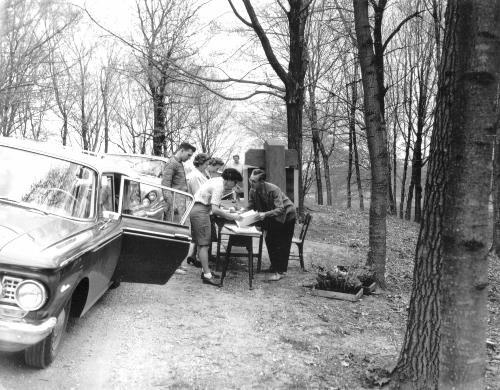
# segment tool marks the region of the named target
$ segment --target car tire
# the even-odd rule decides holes
[[[65,333],[71,308],[71,298],[70,298],[59,313],[57,317],[56,325],[50,334],[43,340],[25,350],[25,361],[26,365],[37,368],[46,368],[53,362],[58,352]]]

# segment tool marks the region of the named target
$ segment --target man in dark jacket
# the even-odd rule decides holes
[[[168,187],[180,190],[186,192],[188,191],[186,176],[183,164],[191,158],[196,149],[194,146],[186,142],[183,142],[175,154],[166,165],[162,175],[162,185]]]
[[[296,219],[296,211],[294,206],[290,199],[283,193],[279,187],[271,183],[265,181],[266,175],[264,171],[260,169],[255,169],[249,179],[251,189],[249,193],[249,209],[253,209],[259,212],[259,220],[263,220],[263,227],[266,231],[266,236],[265,240],[271,264],[270,270],[272,273],[268,280],[273,281],[279,281],[287,270],[290,251]]]

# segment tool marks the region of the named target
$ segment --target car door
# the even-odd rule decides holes
[[[119,211],[122,217],[122,247],[118,264],[113,280],[128,282],[158,284],[165,284],[185,258],[187,254],[191,240],[190,229],[187,223],[189,212],[193,204],[193,198],[190,194],[162,186],[154,182],[155,178],[143,179],[134,179],[127,177],[122,177],[120,188]]]

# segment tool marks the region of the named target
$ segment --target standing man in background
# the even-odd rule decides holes
[[[240,158],[238,154],[232,155],[233,161],[229,161],[226,165],[225,168],[231,168],[236,169],[243,177],[243,165],[240,161]],[[238,182],[236,187],[234,188],[233,201],[234,202],[238,201],[239,199],[240,198],[244,196],[243,188],[243,184],[242,182]]]
[[[161,184],[164,186],[180,190],[181,191],[188,192],[186,176],[183,164],[191,158],[196,149],[194,146],[186,142],[183,142],[172,158],[171,157],[164,170]]]
[[[163,172],[161,185],[188,193],[188,187],[183,163],[189,160],[197,149],[194,146],[186,142],[182,142],[174,155],[167,164]],[[170,221],[178,221],[183,212],[179,212],[179,208],[185,207],[185,205],[179,204],[174,205],[171,192],[165,190],[163,194],[166,203],[165,220]],[[182,265],[175,272],[184,275],[186,271]]]
[[[239,160],[240,158],[238,154],[232,155],[233,161],[229,161],[226,165],[226,168],[231,168],[236,169],[242,176],[243,172],[243,165]]]

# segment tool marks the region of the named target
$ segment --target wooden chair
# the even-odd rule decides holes
[[[302,224],[301,230],[299,236],[292,239],[292,243],[297,245],[298,249],[298,255],[290,253],[290,258],[295,259],[299,259],[301,268],[305,271],[303,254],[303,250],[304,242],[308,229],[312,217],[310,213],[307,213]]]

